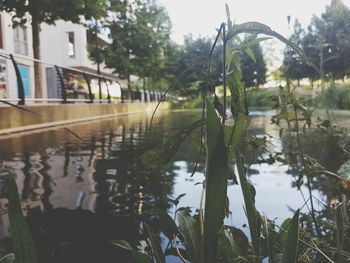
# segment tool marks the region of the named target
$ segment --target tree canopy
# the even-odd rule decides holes
[[[307,59],[315,65],[318,70],[303,64],[293,51],[287,48],[285,49],[284,64],[286,67],[285,76],[289,78],[298,80],[302,78],[308,78],[313,80],[318,79],[324,80],[326,77],[336,79],[340,79],[350,75],[350,9],[344,5],[341,0],[332,0],[331,4],[327,6],[325,11],[320,17],[314,16],[306,30],[302,29],[300,23],[296,22],[294,28],[294,32],[290,38],[290,40],[300,45],[304,50]]]

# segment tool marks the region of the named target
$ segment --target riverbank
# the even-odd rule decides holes
[[[21,106],[21,108],[13,107],[0,107],[0,135],[23,132],[28,131],[65,125],[89,121],[98,120],[119,116],[138,113],[150,112],[154,110],[158,102],[154,102],[152,103],[131,103],[109,104],[71,104],[35,105]],[[161,103],[159,110],[168,109],[168,103]]]

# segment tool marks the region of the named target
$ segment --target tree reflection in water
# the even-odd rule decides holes
[[[165,140],[176,128],[180,123],[187,124],[182,116],[173,115],[169,118],[159,118],[153,126],[151,139],[146,143],[148,119],[144,118],[132,123],[117,122],[100,129],[85,131],[83,124],[79,134],[84,140],[79,142],[74,137],[63,135],[63,131],[49,131],[50,136],[42,135],[50,139],[42,143],[33,144],[23,153],[11,152],[11,146],[3,149],[8,149],[9,163],[15,170],[22,200],[26,207],[25,211],[37,248],[40,262],[132,262],[127,252],[112,246],[109,241],[123,239],[136,246],[143,237],[139,230],[139,223],[145,221],[155,226],[155,217],[151,207],[155,206],[167,210],[170,206],[167,196],[172,195],[176,168],[172,162],[161,171],[144,172],[141,156],[144,152]],[[186,146],[187,150],[182,150],[184,155],[191,155],[192,161],[196,160],[198,149]],[[3,254],[11,250],[6,232],[2,236]],[[35,134],[19,140],[38,140],[41,136]],[[9,228],[5,215],[0,218],[4,229]]]

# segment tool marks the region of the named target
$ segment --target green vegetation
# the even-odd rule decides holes
[[[315,100],[314,105],[319,108],[335,109],[350,110],[350,85],[348,84],[337,85],[333,83],[329,88],[325,89],[324,94],[321,94],[315,98]]]
[[[290,80],[284,88],[271,90],[247,89],[248,86],[265,81],[262,74],[252,74],[251,69],[260,56],[258,44],[268,38],[258,38],[259,33],[276,38],[288,45],[292,60],[288,60],[286,75],[290,79],[294,78],[289,69],[293,62],[298,62],[293,67],[307,61],[308,57],[301,48],[261,23],[249,22],[242,24],[232,24],[228,11],[228,22],[221,25],[216,40],[222,35],[223,45],[204,39],[195,40],[188,38],[186,42],[184,56],[177,56],[179,62],[191,58],[189,54],[201,55],[200,50],[210,50],[193,63],[193,68],[186,63],[180,72],[188,71],[189,75],[179,80],[184,90],[183,94],[188,96],[201,94],[201,104],[204,104],[202,118],[181,129],[163,145],[144,154],[145,172],[155,169],[167,162],[179,148],[182,141],[194,130],[201,128],[201,139],[204,143],[206,158],[205,180],[202,182],[203,190],[199,209],[193,210],[189,207],[178,207],[181,196],[172,201],[175,207],[175,215],[172,219],[165,211],[155,208],[161,230],[169,243],[167,247],[162,247],[158,237],[154,230],[146,223],[142,227],[145,248],[137,249],[125,241],[112,241],[113,244],[129,251],[137,262],[166,262],[166,255],[174,255],[184,262],[201,263],[224,262],[304,262],[347,262],[350,258],[350,236],[349,209],[350,183],[347,172],[348,167],[346,162],[336,171],[329,170],[316,159],[306,153],[303,144],[313,124],[313,111],[303,103],[309,101],[303,92],[298,95]],[[253,145],[253,140],[246,135],[249,125],[248,106],[269,106],[276,109],[276,114],[271,118],[272,122],[280,127],[280,139],[287,145],[285,152],[270,153],[268,159],[259,161],[267,164],[277,162],[290,165],[294,175],[296,187],[300,190],[304,199],[308,212],[302,213],[300,208],[295,211],[292,219],[287,219],[280,225],[260,214],[256,207],[256,190],[249,180],[245,160],[248,146]],[[151,33],[138,31],[140,24],[125,18],[126,8],[120,19],[124,24],[115,24],[116,29],[124,38],[115,45],[125,53],[116,55],[116,50],[104,50],[112,56],[125,59],[131,65],[126,67],[125,76],[128,78],[135,72],[144,78],[157,78],[139,70],[134,63],[153,63],[159,59],[157,52],[148,54],[155,60],[148,61],[138,52],[142,47],[130,40],[128,32],[134,36],[147,39]],[[9,212],[17,220],[11,220],[11,226],[15,229],[12,239],[15,245],[15,255],[21,263],[20,257],[31,258],[35,262],[34,250],[20,212],[17,191],[10,180],[10,200],[15,200],[15,205],[9,205]],[[233,226],[226,225],[224,219],[229,215],[227,191],[228,181],[233,177],[239,178],[249,230],[249,238],[239,229]],[[333,182],[339,204],[333,209],[327,205],[322,211],[315,210],[315,198],[312,191],[322,179]],[[347,134],[328,120],[316,127],[327,139],[338,146],[339,152],[345,160],[350,160],[349,145],[342,142]],[[321,102],[332,107],[348,107],[346,100],[348,92],[346,88],[333,85],[312,101],[317,104]],[[306,65],[316,74],[309,79],[320,79],[323,89],[326,77],[332,76],[343,77],[347,75],[343,72],[327,70],[326,63],[336,59],[323,58],[323,42],[321,41],[319,68],[310,62]],[[213,84],[222,82],[224,91],[223,100],[219,100]],[[226,108],[230,108],[234,124],[227,125]],[[331,9],[341,7],[338,1],[333,1],[327,14],[332,15]],[[139,5],[139,17],[146,19],[146,9]],[[225,51],[227,55],[222,61],[218,60],[220,53]],[[136,49],[125,50],[123,47],[134,44]],[[230,91],[230,103],[227,102],[226,88]],[[258,146],[266,146],[266,140],[260,140]],[[306,194],[301,191],[302,185],[308,190]],[[203,61],[210,65],[209,69],[203,66]],[[321,21],[314,19],[315,27]],[[199,105],[199,98],[195,103],[192,107]],[[224,69],[220,74],[221,62]],[[259,67],[262,73],[265,67]],[[245,37],[242,41],[242,33]],[[302,77],[294,77],[298,80]]]
[[[295,20],[294,32],[290,40],[299,45],[303,48],[307,59],[314,64],[311,66],[306,65],[296,56],[294,51],[286,47],[284,61],[284,73],[285,77],[294,80],[299,80],[303,78],[307,78],[313,81],[318,80],[324,81],[338,79],[343,79],[350,74],[349,70],[350,64],[348,59],[349,53],[350,29],[350,10],[343,4],[341,0],[332,0],[331,4],[326,9],[324,13],[319,17],[314,16],[307,30],[302,29],[299,22]]]
[[[249,108],[270,109],[274,108],[276,104],[275,99],[278,94],[278,90],[274,89],[261,89],[257,88],[259,89],[249,89],[247,92],[247,103]]]
[[[15,175],[9,168],[5,177],[5,180],[9,191],[8,198],[8,215],[11,229],[10,234],[14,250],[13,254],[6,255],[6,256],[0,259],[0,263],[10,263],[14,262],[29,263],[37,263],[36,250],[28,226],[25,219],[23,215],[21,204],[15,179]]]
[[[159,218],[162,231],[169,240],[169,246],[162,250],[151,229],[146,226],[145,237],[150,248],[146,254],[156,262],[165,262],[165,256],[173,251],[184,262],[263,262],[340,262],[349,259],[350,241],[347,234],[350,230],[347,198],[349,196],[350,180],[327,170],[319,163],[305,154],[301,140],[312,123],[312,111],[300,102],[294,93],[295,89],[290,84],[273,96],[279,98],[275,102],[276,114],[272,119],[273,123],[281,126],[280,134],[281,140],[288,135],[290,148],[283,156],[280,152],[269,158],[266,163],[279,162],[289,164],[296,169],[300,189],[304,178],[309,197],[304,199],[309,212],[301,214],[300,209],[296,210],[292,219],[288,219],[280,226],[260,214],[255,205],[256,190],[247,177],[247,168],[244,160],[247,146],[250,142],[246,134],[249,124],[244,83],[242,76],[240,57],[236,56],[228,62],[224,61],[225,71],[229,67],[233,70],[226,77],[231,96],[230,106],[234,121],[233,127],[225,125],[226,116],[225,106],[219,101],[215,93],[207,95],[203,112],[203,124],[202,133],[206,151],[206,169],[200,206],[194,214],[189,207],[176,208],[181,197],[177,197],[175,216],[178,220],[178,226],[175,219],[156,209]],[[236,228],[224,224],[224,218],[229,214],[228,205],[227,189],[230,167],[232,163],[236,168],[243,196],[245,209],[250,232],[250,241],[243,232]],[[315,198],[311,192],[317,178],[325,176],[335,180],[341,196],[341,202],[333,214],[327,215],[319,214],[314,207]],[[303,51],[264,25],[254,22],[235,26],[228,18],[228,33],[222,37],[228,41],[246,31],[275,36],[287,44],[303,57]],[[159,150],[153,152],[152,158],[145,158],[147,165],[157,166],[164,163],[164,155],[167,159],[178,149],[181,137],[176,134]],[[231,47],[227,44],[228,54],[236,55],[235,51],[245,49],[249,43],[239,46]],[[177,133],[187,135],[201,122],[196,122]],[[137,253],[130,245],[125,245],[122,240],[114,243]],[[328,130],[328,136],[334,136],[336,131]],[[149,262],[144,259],[140,260],[135,256],[136,262]],[[341,152],[349,157],[346,148]],[[222,24],[219,34],[224,26]]]

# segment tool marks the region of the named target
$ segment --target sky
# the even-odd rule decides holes
[[[298,19],[304,29],[310,22],[313,15],[320,16],[325,10],[326,5],[330,5],[331,0],[158,0],[164,6],[165,6],[172,22],[172,33],[171,38],[179,44],[183,44],[183,36],[191,33],[194,38],[201,37],[211,37],[216,34],[216,30],[222,22],[226,22],[225,2],[229,7],[231,15],[231,20],[237,23],[241,23],[249,21],[257,21],[265,24],[284,36],[288,37],[292,32],[295,19]],[[284,44],[280,43],[276,40],[267,42],[264,47],[274,51],[276,63],[272,68],[277,68],[281,62],[283,55]],[[344,4],[350,7],[350,0],[342,0]],[[288,25],[287,16],[291,16],[290,28]]]
[[[172,39],[179,43],[183,43],[183,35],[192,33],[194,37],[203,36],[212,36],[216,33],[215,29],[218,28],[221,23],[226,21],[225,2],[229,6],[231,14],[231,19],[237,23],[252,21],[264,23],[279,33],[285,36],[289,35],[291,31],[288,27],[287,16],[291,16],[292,20],[291,24],[294,25],[294,19],[297,18],[305,28],[308,25],[313,14],[318,16],[325,10],[325,6],[330,4],[332,0],[158,0],[162,5],[166,7],[173,25]],[[350,7],[350,0],[342,0],[346,5]]]

